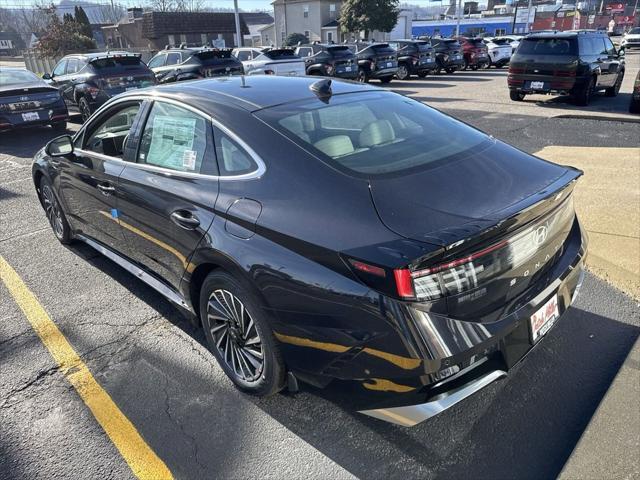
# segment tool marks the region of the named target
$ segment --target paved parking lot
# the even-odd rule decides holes
[[[259,400],[238,393],[206,350],[204,338],[165,299],[84,244],[67,248],[56,242],[36,198],[30,176],[30,158],[53,134],[47,129],[0,135],[0,255],[16,272],[102,388],[175,478],[350,478],[553,478],[561,471],[640,332],[639,302],[589,273],[577,303],[543,342],[507,377],[429,421],[410,429],[387,424],[355,413],[323,397],[322,392],[306,386],[301,392]],[[67,379],[70,373],[60,370],[4,284],[0,284],[0,478],[132,478],[130,467]],[[519,105],[508,100],[505,71],[462,72],[406,82],[393,82],[390,88],[423,100],[527,151],[538,152],[549,146],[578,147],[605,155],[601,149],[638,148],[640,124],[607,121],[608,115],[626,116],[630,84],[639,66],[639,56],[630,55],[623,91],[617,99],[597,98],[587,109],[570,106],[562,99],[539,97]],[[603,119],[558,118],[559,115],[599,116]]]

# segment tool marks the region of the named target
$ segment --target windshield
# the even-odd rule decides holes
[[[299,58],[292,49],[274,49],[267,52],[264,52],[263,55],[272,60],[285,59],[289,58],[292,59]]]
[[[422,52],[426,52],[431,50],[432,48],[430,43],[426,42],[417,42],[418,50],[418,51]]]
[[[343,57],[352,56],[353,54],[349,48],[350,47],[344,46],[339,46],[335,47],[330,47],[326,50],[335,57]]]
[[[491,40],[491,42],[497,45],[510,45],[510,41],[509,39],[501,38],[495,38]]]
[[[575,38],[525,38],[520,44],[518,48],[518,54],[558,55],[577,55],[577,43]]]
[[[456,40],[441,40],[440,43],[442,47],[449,49],[459,49],[460,47],[460,43]]]
[[[143,65],[140,58],[136,56],[131,56],[127,57],[114,57],[102,58],[91,61],[93,68],[97,70],[113,69],[120,68],[129,69],[132,67],[138,67]]]
[[[313,152],[327,163],[350,173],[371,176],[387,174],[425,166],[440,161],[447,161],[450,157],[472,151],[489,138],[486,135],[417,101],[396,94],[384,92],[368,92],[364,93],[334,96],[328,105],[317,100],[292,103],[263,110],[257,114],[260,118],[304,148]]]
[[[33,73],[29,71],[25,70],[4,70],[4,71],[0,69],[0,86],[10,85],[17,84],[25,83],[40,82],[40,79]]]
[[[640,34],[640,27],[636,28],[632,28],[631,30],[629,30],[628,34],[632,34],[637,35],[635,34]]]

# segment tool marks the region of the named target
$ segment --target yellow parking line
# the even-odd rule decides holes
[[[118,450],[136,476],[141,479],[172,479],[172,474],[165,464],[152,450],[129,420],[120,410],[108,394],[96,381],[87,367],[48,315],[45,310],[12,267],[0,255],[0,279],[6,286],[39,337],[51,354],[66,378],[70,382]]]

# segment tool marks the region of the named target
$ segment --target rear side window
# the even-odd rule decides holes
[[[525,38],[520,44],[518,51],[519,54],[550,55],[577,55],[577,43],[575,38]]]
[[[160,67],[164,65],[166,58],[166,54],[156,56],[149,61],[148,66],[149,68],[153,68]]]
[[[272,60],[275,60],[291,58],[296,58],[298,57],[293,50],[287,49],[275,49],[264,53],[263,55]]]
[[[318,101],[299,102],[266,109],[255,114],[307,150],[315,151],[317,156],[327,163],[347,172],[368,177],[389,174],[434,165],[438,162],[475,151],[485,142],[489,141],[486,135],[417,101],[391,93],[368,92],[360,94],[334,96],[328,105]]]
[[[312,49],[309,47],[302,47],[298,49],[298,55],[302,57],[310,56],[312,53]]]
[[[145,125],[138,153],[138,163],[143,163],[181,172],[198,173],[213,173],[203,166],[208,142],[207,138],[208,122],[204,117],[185,109],[159,101],[154,103],[153,107]]]
[[[165,65],[173,65],[178,64],[182,62],[182,57],[180,53],[176,52],[172,52],[167,55],[167,59]]]
[[[247,61],[251,59],[252,59],[252,52],[250,51],[245,51],[247,50],[243,51],[239,51],[237,54],[237,57],[239,61]]]
[[[232,138],[218,128],[214,126],[214,138],[219,171],[221,176],[236,176],[251,173],[259,168],[249,153],[245,150]]]

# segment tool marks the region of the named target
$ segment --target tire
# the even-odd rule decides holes
[[[369,81],[369,77],[368,72],[364,69],[359,67],[358,72],[357,81],[361,83],[368,83]]]
[[[63,121],[61,122],[52,123],[51,126],[52,127],[54,131],[62,133],[66,132],[67,128],[67,121]]]
[[[427,72],[425,71],[421,72],[418,72],[417,76],[420,78],[425,78],[427,76]]]
[[[405,63],[401,63],[398,65],[398,69],[396,73],[396,76],[400,81],[409,80],[411,76],[410,73],[409,69]]]
[[[510,90],[510,99],[513,101],[523,101],[525,97],[525,94],[521,92],[519,92],[515,90]]]
[[[387,77],[382,77],[380,78],[380,82],[384,84],[388,84],[392,81],[393,77],[394,76],[385,76]]]
[[[624,71],[622,71],[618,76],[614,85],[614,86],[610,87],[605,90],[605,95],[608,97],[615,97],[618,95],[624,75]]]
[[[575,104],[581,106],[586,106],[589,104],[592,97],[594,93],[595,86],[595,82],[594,77],[590,77],[586,84],[579,88],[573,95],[573,99]]]
[[[73,240],[71,230],[61,206],[55,194],[52,186],[50,182],[46,177],[42,177],[39,187],[39,193],[41,202],[47,218],[55,236],[63,244],[70,244]]]
[[[79,108],[83,123],[88,120],[88,119],[91,115],[93,112],[93,110],[91,106],[85,97],[81,97],[78,102],[78,108]]]
[[[454,68],[446,68],[445,70],[447,74],[452,74],[457,70]]]
[[[476,71],[480,68],[476,65],[475,65],[470,68],[474,71]]]
[[[465,71],[469,68],[469,64],[467,59],[464,60],[464,65],[463,70],[465,70]]]
[[[267,396],[275,394],[285,386],[285,366],[272,331],[268,323],[261,301],[232,276],[222,271],[214,271],[205,278],[200,293],[200,316],[209,348],[226,374],[241,391],[258,396]]]
[[[640,112],[640,100],[632,100],[630,103],[629,108],[629,112],[639,114]]]

